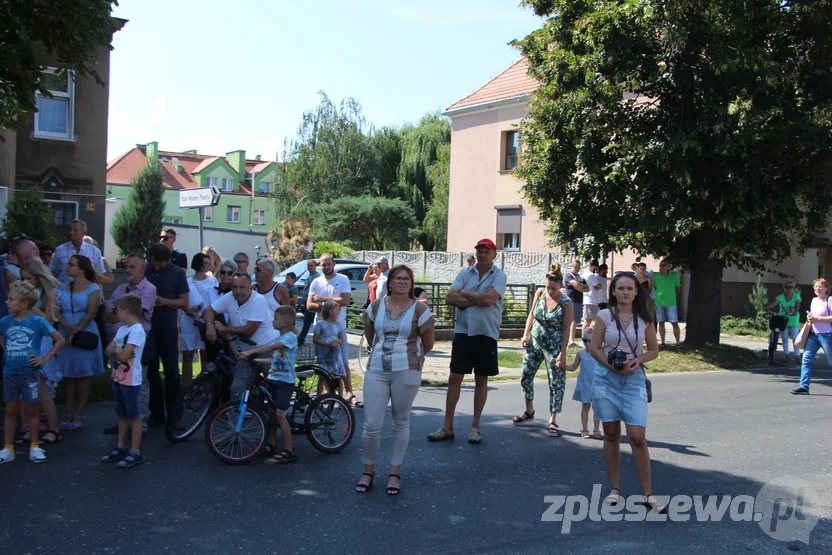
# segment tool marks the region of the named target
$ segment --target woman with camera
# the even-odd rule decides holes
[[[609,308],[599,312],[595,320],[593,337],[589,349],[591,354],[599,364],[596,368],[592,389],[592,402],[595,415],[603,422],[604,436],[604,456],[612,490],[603,502],[612,506],[624,502],[620,488],[620,450],[621,422],[626,423],[626,429],[640,483],[644,492],[644,500],[641,504],[649,510],[662,513],[666,510],[652,494],[649,453],[645,437],[647,422],[648,395],[643,364],[655,359],[659,353],[649,296],[641,289],[634,272],[617,273],[611,283],[609,293]]]

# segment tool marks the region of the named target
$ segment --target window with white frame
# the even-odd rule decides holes
[[[183,220],[179,217],[167,216],[165,216],[162,223],[175,225],[177,224],[181,224]]]
[[[227,222],[232,223],[240,223],[241,219],[241,206],[227,206]]]
[[[74,73],[67,70],[62,76],[59,69],[49,68],[41,74],[40,84],[49,91],[51,97],[42,95],[39,90],[35,92],[36,104],[34,137],[64,140],[72,140],[74,136]]]
[[[269,192],[270,182],[266,181],[261,181],[259,185],[259,190],[258,188],[259,193],[264,194],[268,194]]]
[[[265,210],[261,209],[255,209],[253,215],[253,224],[258,225],[266,225],[266,217]]]
[[[511,251],[516,251],[520,250],[520,233],[507,233],[503,234],[498,234],[498,239],[499,243],[498,247],[500,250]]]
[[[504,147],[502,169],[504,171],[512,170],[518,166],[519,154],[520,149],[519,142],[519,131],[509,131],[504,133],[504,137],[503,141]]]
[[[233,191],[233,180],[229,178],[223,178],[222,181],[222,185],[221,190],[224,191],[228,192]]]
[[[207,177],[205,181],[205,186],[208,187],[216,186],[217,184],[217,178],[215,177]]]
[[[213,221],[213,208],[212,206],[202,207],[203,213],[203,221]]]
[[[502,206],[497,208],[497,245],[499,250],[512,251],[519,251],[521,247],[520,238],[522,227],[522,213],[523,211],[521,206]]]

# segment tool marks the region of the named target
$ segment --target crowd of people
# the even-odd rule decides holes
[[[0,321],[5,412],[4,441],[0,464],[15,460],[15,444],[29,444],[29,459],[39,463],[47,461],[43,446],[61,442],[64,433],[84,428],[91,378],[105,372],[105,355],[110,363],[116,422],[104,431],[117,435],[115,449],[100,459],[126,469],[142,462],[141,440],[149,424],[165,423],[183,385],[192,379],[194,359],[211,360],[219,333],[247,338],[253,346],[240,349],[243,356],[272,355],[268,378],[275,383],[276,414],[269,438],[270,461],[283,464],[297,462],[285,414],[291,400],[298,351],[311,330],[319,364],[336,378],[340,395],[365,411],[362,445],[363,469],[355,490],[364,494],[372,487],[386,406],[392,405],[392,439],[387,494],[401,493],[401,470],[409,440],[409,415],[420,386],[425,355],[434,347],[435,321],[424,291],[417,287],[412,269],[381,257],[368,267],[365,277],[369,292],[364,333],[370,347],[361,404],[354,396],[350,374],[345,312],[351,301],[350,280],[335,271],[335,258],[327,254],[309,262],[306,285],[299,291],[292,273],[283,285],[275,282],[275,262],[266,258],[256,260],[252,274],[244,252],[225,260],[210,246],[190,258],[175,249],[176,231],[166,229],[147,254],[129,254],[121,262],[128,279],[104,302],[101,285],[113,276],[82,221],[70,225],[70,240],[53,250],[24,237],[13,242],[10,261],[1,261],[7,313]],[[521,387],[526,407],[512,421],[519,425],[535,418],[533,381],[540,364],[546,362],[550,395],[547,434],[559,436],[557,416],[562,410],[566,370],[581,370],[572,399],[581,403],[581,438],[601,439],[611,488],[605,503],[621,503],[619,480],[621,422],[625,424],[647,508],[662,511],[652,492],[649,454],[645,437],[650,392],[643,365],[656,357],[665,337],[664,322],[671,322],[677,345],[679,277],[664,260],[655,274],[642,263],[608,278],[608,267],[592,259],[583,273],[578,262],[564,276],[557,264],[546,274],[546,286],[535,293],[522,338],[524,353]],[[480,422],[487,400],[489,378],[498,375],[498,345],[507,275],[495,263],[497,247],[489,238],[475,244],[476,255],[458,273],[444,300],[456,313],[443,425],[427,436],[430,442],[455,440],[455,416],[464,375],[475,374],[473,416],[466,440],[472,445],[483,443]],[[815,294],[807,322],[801,384],[793,393],[808,393],[812,359],[821,346],[831,358],[832,318],[829,283],[821,279],[814,283]],[[801,299],[789,280],[775,302],[791,318],[797,315]],[[569,365],[566,356],[580,322],[585,347]],[[59,381],[65,389],[66,411],[60,423],[53,398]],[[799,322],[790,320],[785,333],[794,338]],[[283,430],[283,449],[276,448],[276,428]],[[304,314],[300,332],[296,326],[298,306]],[[594,412],[592,434],[588,429],[590,409]],[[18,434],[17,417],[23,421]]]

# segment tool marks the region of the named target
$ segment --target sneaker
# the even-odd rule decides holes
[[[0,450],[0,464],[5,463],[11,462],[15,460],[15,456],[14,452],[4,448],[4,449]]]
[[[143,459],[140,453],[132,452],[122,460],[115,466],[118,468],[129,468],[143,463]]]
[[[800,395],[809,395],[809,389],[799,387],[796,388],[790,391],[791,394]]]
[[[469,433],[468,438],[468,444],[480,444],[482,441],[482,436],[479,430],[472,428]]]
[[[117,448],[100,459],[101,462],[114,462],[119,461],[127,457],[129,453],[127,448]]]
[[[31,462],[38,463],[43,463],[47,462],[46,452],[40,447],[30,448],[29,454],[29,458]]]

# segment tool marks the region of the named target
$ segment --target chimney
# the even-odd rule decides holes
[[[197,154],[197,149],[192,149],[184,151],[185,154]]]
[[[241,181],[246,178],[245,157],[245,150],[230,151],[226,154],[226,158],[230,166],[237,172],[239,180]]]
[[[255,160],[259,162],[260,160],[261,162],[261,156],[259,153],[257,156],[256,154]]]
[[[155,141],[147,143],[146,148],[146,155],[149,162],[158,162],[158,142]]]
[[[179,159],[173,156],[172,161],[172,162],[177,173],[182,173],[183,167]]]

